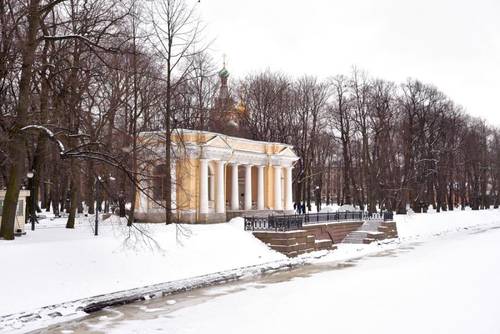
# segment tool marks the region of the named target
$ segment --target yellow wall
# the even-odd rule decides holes
[[[286,144],[260,142],[213,133],[186,130],[179,135],[176,131],[172,135],[172,141],[179,143],[190,143],[198,145],[205,144],[211,147],[215,147],[259,154],[274,155],[280,155],[284,157],[297,158],[291,149]],[[176,193],[177,211],[183,211],[183,210],[195,212],[198,219],[199,192],[200,182],[199,159],[183,158],[177,157],[176,175],[177,175]],[[274,168],[270,165],[264,166],[264,205],[265,209],[274,209]],[[141,135],[141,140],[143,144],[154,149],[162,147],[162,132],[157,133],[146,133]],[[224,187],[226,205],[230,202],[230,197],[232,192],[231,183],[232,166],[226,164],[224,170],[225,189]],[[255,204],[257,200],[258,184],[258,168],[252,167],[252,200]],[[216,165],[214,161],[210,161],[209,164],[214,172],[214,188],[217,184],[216,175]],[[284,184],[282,182],[282,198],[284,201],[285,193]],[[240,165],[240,173],[245,169],[244,165]],[[282,168],[282,176],[287,172]],[[244,189],[239,189],[240,193],[244,192]],[[154,165],[154,156],[151,161]],[[210,202],[210,206],[213,207],[213,202]]]
[[[182,210],[197,209],[199,186],[199,159],[182,159],[178,160],[177,173],[177,209]]]

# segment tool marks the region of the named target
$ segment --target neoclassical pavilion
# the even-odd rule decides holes
[[[172,195],[173,216],[180,222],[193,223],[224,222],[233,217],[244,215],[255,215],[274,212],[293,213],[292,169],[295,162],[299,159],[290,145],[278,143],[263,142],[228,136],[211,132],[180,129],[172,134],[173,147],[171,151],[173,158],[169,174],[164,165],[165,147],[164,133],[158,132],[141,133],[140,143],[148,149],[141,160],[142,175],[153,175],[140,181],[141,187],[145,192],[139,192],[136,197],[136,209],[135,216],[139,221],[158,222],[165,221],[164,196],[165,177],[172,177]]]

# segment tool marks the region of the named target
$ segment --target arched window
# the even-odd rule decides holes
[[[163,165],[158,165],[154,167],[153,174],[153,199],[158,200],[164,200],[166,196],[167,187],[166,186],[167,176],[166,169],[166,165],[162,164]]]

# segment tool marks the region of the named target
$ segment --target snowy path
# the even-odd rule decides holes
[[[318,265],[292,273],[278,273],[261,280],[208,289],[201,293],[195,291],[183,296],[176,296],[177,304],[170,300],[157,300],[115,309],[99,314],[78,327],[61,327],[51,333],[89,332],[124,333],[317,333],[325,332],[356,333],[500,333],[500,326],[498,304],[500,297],[500,241],[500,228],[491,228],[480,232],[462,232],[427,242],[410,244],[381,254],[345,263],[340,270],[332,270],[331,264]]]

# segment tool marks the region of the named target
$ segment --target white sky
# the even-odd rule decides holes
[[[198,13],[207,26],[206,35],[216,39],[211,47],[216,61],[222,62],[222,54],[227,54],[229,70],[233,79],[250,73],[267,69],[284,72],[296,76],[311,74],[323,78],[338,74],[349,74],[353,65],[374,76],[398,82],[405,81],[409,76],[435,85],[455,101],[465,107],[470,114],[485,118],[491,124],[500,126],[500,108],[497,101],[500,94],[500,0],[318,0],[301,1],[289,0],[200,0]]]

